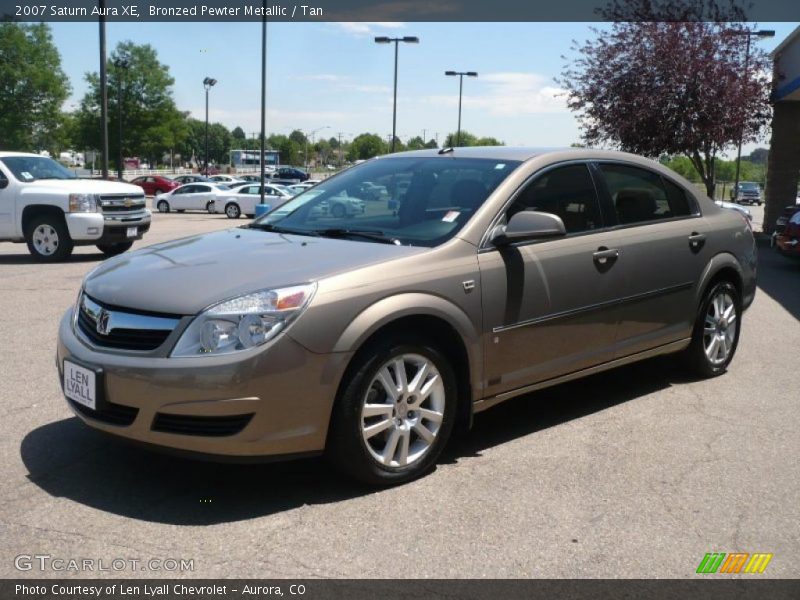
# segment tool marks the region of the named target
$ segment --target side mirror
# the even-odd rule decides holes
[[[564,224],[560,217],[554,214],[534,211],[523,211],[514,215],[505,226],[499,226],[492,232],[490,242],[496,246],[504,246],[515,242],[563,236],[566,232]]]

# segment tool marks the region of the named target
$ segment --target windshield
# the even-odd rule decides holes
[[[400,157],[369,161],[339,174],[301,193],[285,204],[254,222],[252,227],[325,235],[366,239],[362,234],[372,233],[398,244],[433,247],[452,238],[471,217],[496,187],[519,165],[519,161],[446,157]]]
[[[0,161],[12,172],[16,179],[22,182],[31,182],[36,180],[49,179],[75,179],[76,175],[57,162],[50,158],[38,156],[15,156],[11,157],[3,157]]]
[[[741,182],[740,185],[741,189],[746,190],[757,190],[759,189],[759,185],[757,183],[749,182]]]

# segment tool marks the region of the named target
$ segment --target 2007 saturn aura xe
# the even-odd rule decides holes
[[[525,392],[660,354],[680,353],[688,366],[705,377],[723,374],[735,354],[744,312],[755,294],[756,250],[749,223],[739,213],[718,207],[679,176],[649,159],[608,151],[500,148],[435,149],[376,158],[328,179],[246,226],[162,243],[103,262],[86,276],[74,307],[67,312],[60,325],[57,363],[68,404],[86,424],[116,435],[163,448],[243,460],[325,453],[345,472],[374,485],[408,481],[432,467],[454,429],[470,425],[472,414]],[[330,205],[358,201],[364,210],[333,214]]]

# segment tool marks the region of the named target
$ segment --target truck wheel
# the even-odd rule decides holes
[[[26,240],[29,251],[34,258],[42,262],[55,262],[63,260],[71,255],[73,248],[73,243],[62,217],[54,215],[43,215],[33,219],[28,228]]]
[[[170,207],[167,201],[164,200],[160,200],[157,204],[157,208],[159,212],[163,213],[167,213],[170,212]]]
[[[125,252],[131,248],[134,242],[130,241],[131,242],[124,242],[113,244],[98,244],[97,247],[101,252],[107,256],[114,256]]]

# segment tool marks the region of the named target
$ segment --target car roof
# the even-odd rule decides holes
[[[0,151],[0,158],[7,157],[21,156],[30,157],[53,158],[33,153],[22,152],[6,151]]]
[[[500,160],[513,160],[523,162],[534,158],[550,156],[567,159],[580,160],[604,159],[609,160],[617,159],[649,165],[657,161],[621,151],[571,147],[525,147],[503,146],[476,146],[439,149],[429,149],[403,152],[377,157],[379,159],[389,159],[397,157],[434,157],[445,158],[450,157],[473,158]]]

